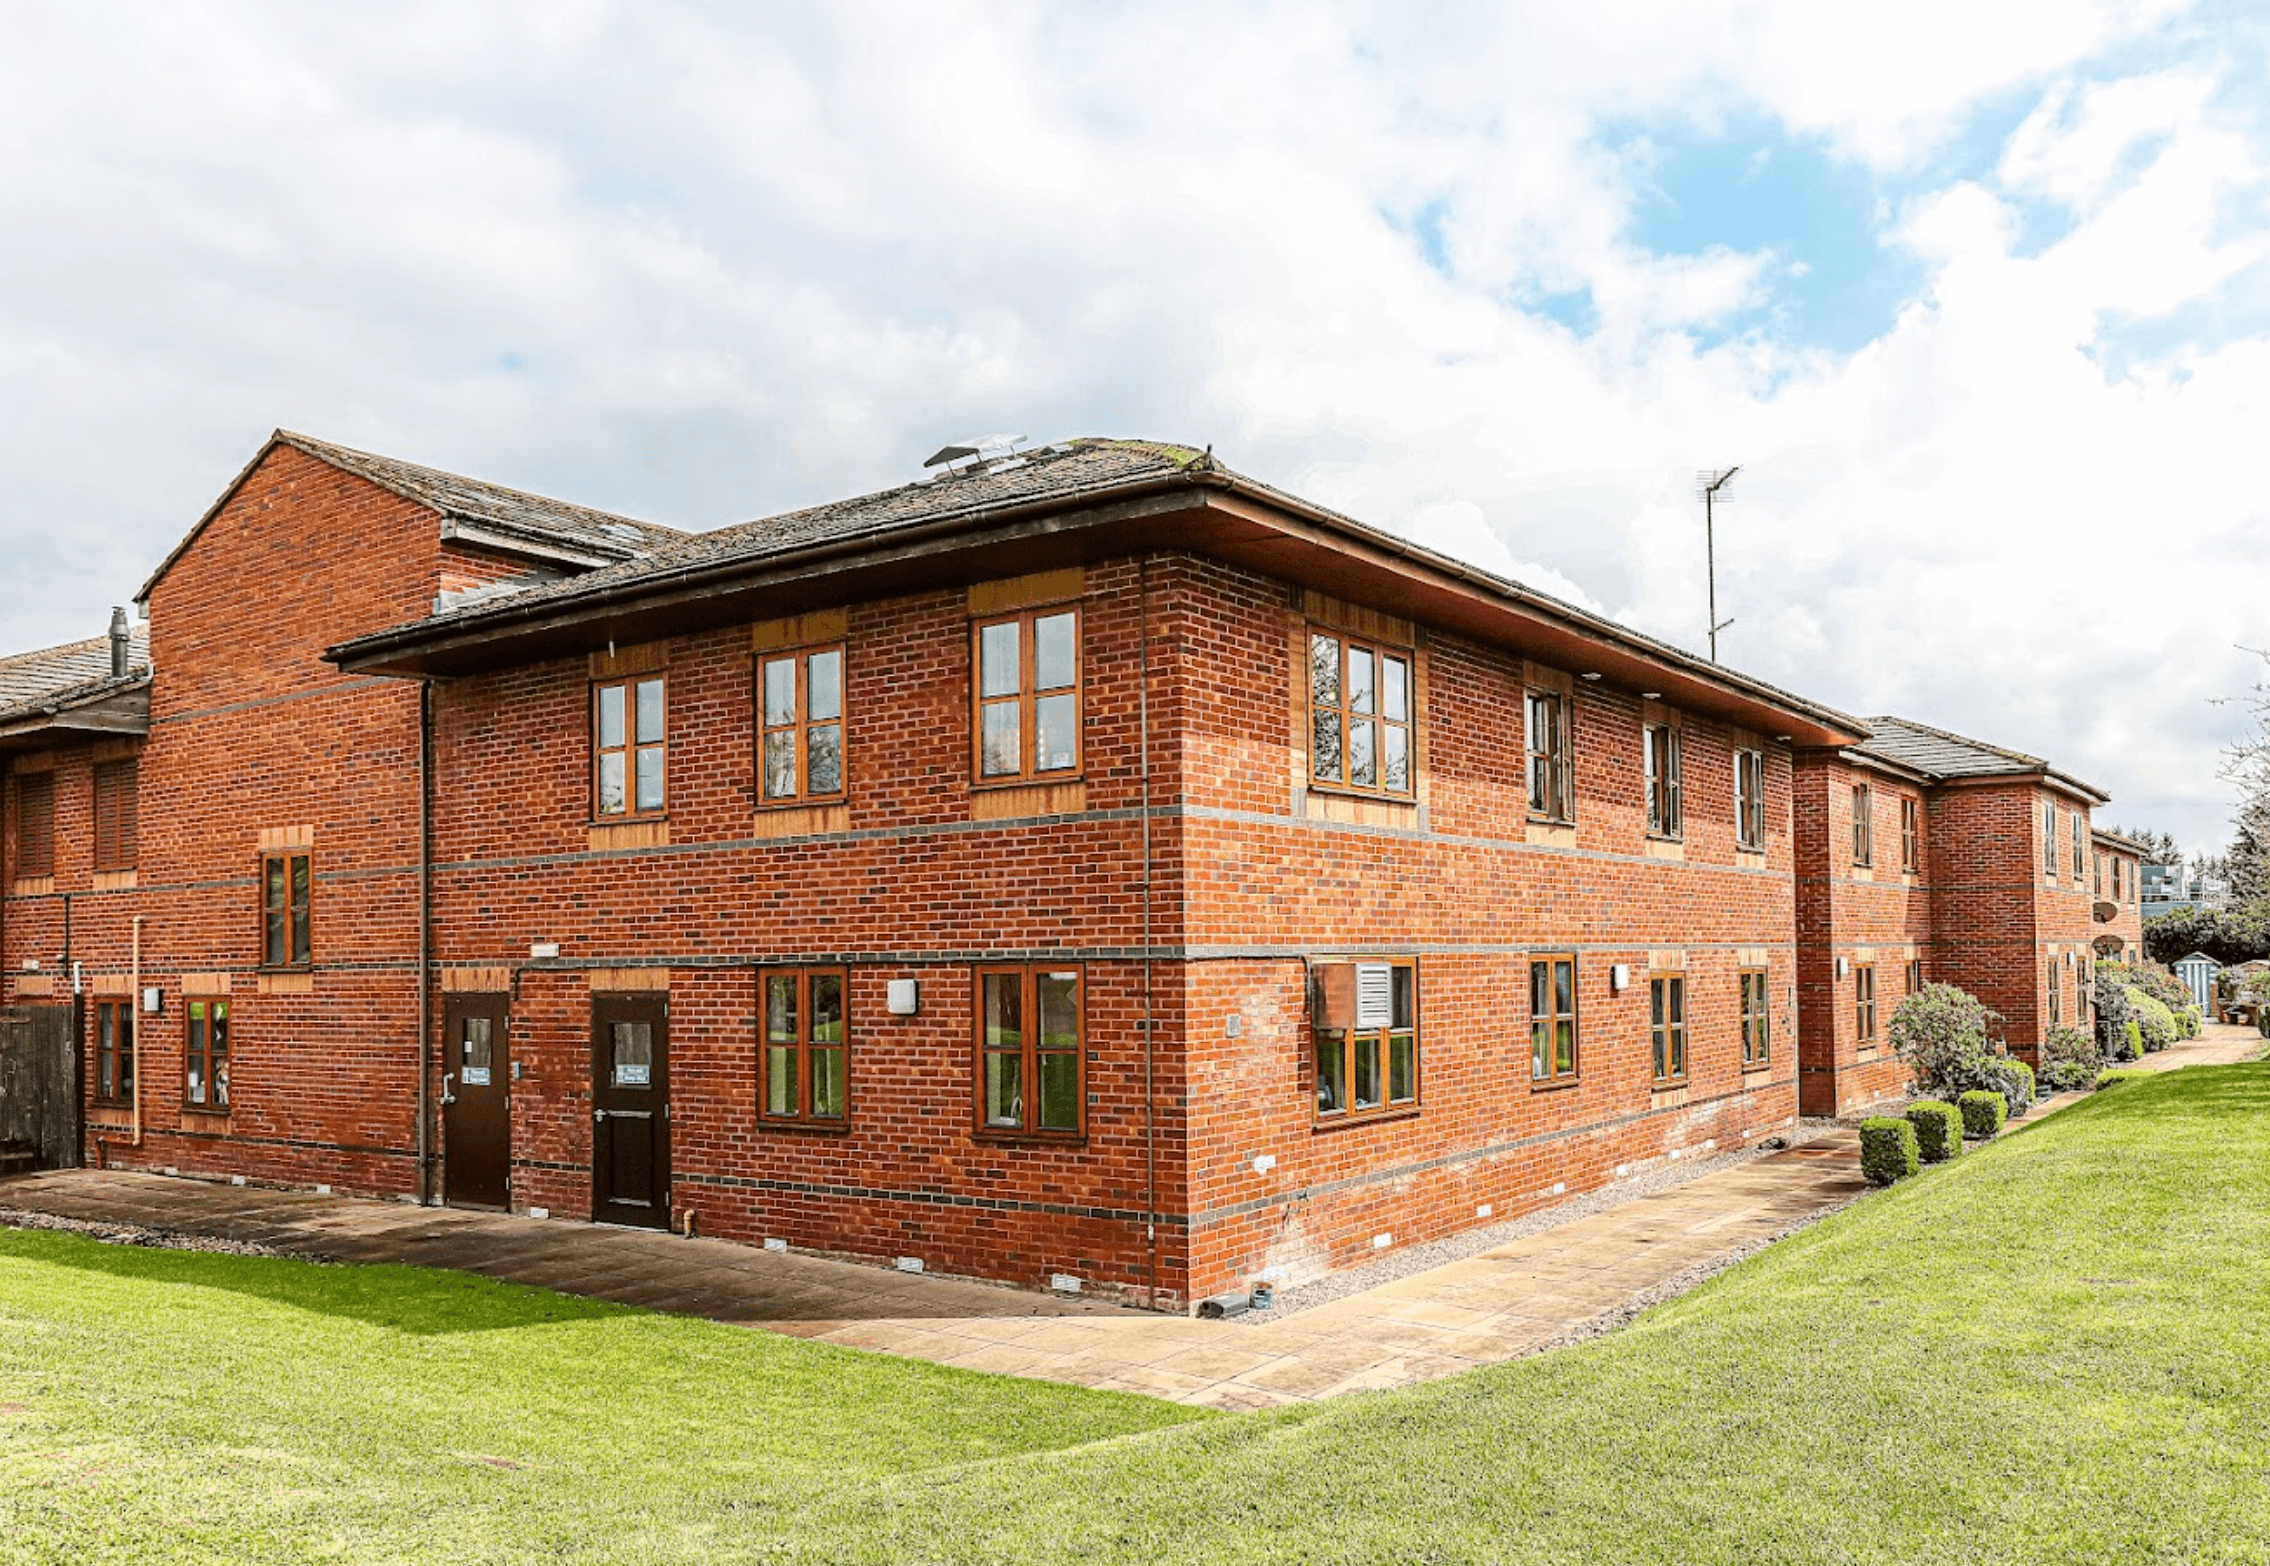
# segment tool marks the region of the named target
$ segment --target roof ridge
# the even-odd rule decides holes
[[[108,641],[107,635],[99,635],[69,642],[7,654],[0,654],[0,668],[44,657],[94,649],[99,644]]]
[[[701,536],[692,532],[622,513],[610,511],[414,461],[349,446],[279,427],[273,437],[317,459],[350,467],[357,475],[400,495],[402,491],[382,474],[388,468],[408,471],[549,507],[555,507],[680,538]],[[407,500],[445,510],[424,496],[402,495]]]
[[[2046,759],[1895,715],[1885,714],[1868,717],[1865,721],[1872,725],[1883,723],[1894,724],[2015,761],[2023,762],[2037,768],[2048,768]]]

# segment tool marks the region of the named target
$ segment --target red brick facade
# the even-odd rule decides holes
[[[1283,496],[1166,497],[1192,518],[1172,535],[1066,504],[1093,542],[935,553],[930,573],[856,591],[800,586],[538,627],[527,653],[473,651],[426,682],[338,671],[324,651],[421,620],[442,595],[512,581],[527,561],[452,532],[430,505],[276,443],[152,582],[149,736],[14,752],[9,773],[55,772],[58,862],[52,884],[12,880],[1,935],[12,1000],[60,999],[77,963],[82,999],[127,993],[139,915],[142,981],[164,997],[142,1020],[141,1144],[123,1106],[89,1107],[89,1159],[428,1200],[449,1191],[447,1012],[474,996],[501,996],[512,1207],[591,1217],[606,1115],[609,996],[653,1006],[668,1176],[648,1220],[1046,1287],[1052,1279],[1170,1307],[1263,1278],[1296,1279],[1553,1201],[1649,1161],[1728,1150],[1899,1086],[1882,1038],[1910,960],[1984,995],[2028,1048],[2045,1014],[2047,959],[2087,949],[2091,900],[2065,863],[2044,874],[2037,785],[1941,784],[1839,751],[1867,729],[1534,601],[1480,594],[1349,543],[1303,556],[1246,549],[1252,528],[1312,526]],[[1078,612],[1077,765],[997,786],[974,774],[975,631],[1010,616]],[[1408,785],[1333,785],[1312,749],[1312,636],[1409,670]],[[842,649],[842,793],[780,805],[759,797],[759,662],[809,647]],[[848,1113],[786,1122],[766,1114],[765,981],[789,969],[845,976]],[[1412,988],[1408,1095],[1320,1083],[1319,985],[1337,962],[1408,964]],[[1030,1024],[1073,1097],[1031,1080],[1006,1118],[1075,1115],[1066,1128],[988,1126],[979,984],[1077,975],[1077,1042]],[[661,807],[605,812],[594,801],[594,689],[621,680],[662,686]],[[140,751],[139,863],[98,887],[88,856],[92,762]],[[225,998],[231,1011],[227,1112],[183,1104],[188,1007]],[[310,868],[308,961],[263,951],[264,858],[302,855]],[[1532,810],[1524,709],[1537,692],[1567,715],[1567,821]],[[1574,978],[1573,1061],[1533,1062],[1532,963],[1560,958]],[[1737,841],[1737,754],[1756,757],[1761,841]],[[1851,862],[1853,785],[1871,786],[1874,865]],[[1876,1045],[1857,1037],[1854,966],[1876,971]],[[1672,746],[1670,804],[1650,810],[1649,745]],[[1676,983],[1684,1021],[1658,1036],[1650,1005]],[[1917,806],[1919,861],[1902,870],[1901,801]]]

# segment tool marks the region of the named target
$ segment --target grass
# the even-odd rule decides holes
[[[29,1407],[0,1419],[0,1558],[447,1560],[2029,1562],[2270,1561],[2270,1065],[2192,1068],[2124,1085],[1865,1200],[1606,1339],[1419,1388],[1259,1416],[1191,1421],[1163,1405],[968,1375],[427,1274],[115,1251],[47,1236],[0,1237],[0,1397]]]

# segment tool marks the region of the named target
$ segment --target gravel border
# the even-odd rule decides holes
[[[1671,1160],[1660,1158],[1648,1167],[1610,1184],[1509,1220],[1407,1248],[1365,1266],[1341,1269],[1297,1285],[1277,1287],[1271,1308],[1248,1311],[1230,1320],[1258,1328],[1328,1303],[1655,1195],[1785,1149],[1755,1145],[1706,1158]],[[1653,1303],[1679,1293],[1803,1225],[1799,1223],[1717,1261],[1693,1267],[1594,1319],[1554,1344],[1599,1335]],[[1826,1117],[1802,1119],[1777,1135],[1789,1146],[1803,1145],[1838,1128],[1841,1122]],[[1619,1317],[1596,1330],[1593,1323]]]
[[[72,1218],[46,1212],[0,1207],[0,1227],[75,1233],[107,1243],[146,1248],[274,1258],[313,1259],[276,1248],[242,1241],[156,1229],[131,1224]]]

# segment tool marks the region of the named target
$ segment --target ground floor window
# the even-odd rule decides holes
[[[1684,1081],[1686,1074],[1686,1038],[1683,976],[1657,976],[1650,979],[1651,1032],[1654,1079],[1659,1085]]]
[[[846,973],[839,969],[811,970],[768,970],[763,974],[761,1100],[766,1118],[838,1122],[846,1118],[848,1102],[848,1039],[846,1013]]]
[[[1768,975],[1766,969],[1747,969],[1740,972],[1740,999],[1741,1059],[1745,1068],[1768,1065],[1770,1054],[1770,1012],[1768,1002]]]
[[[1574,954],[1540,956],[1531,961],[1532,1081],[1544,1082],[1575,1078],[1578,1066],[1575,969]]]
[[[1854,968],[1856,1036],[1862,1046],[1872,1045],[1877,1039],[1875,981],[1873,965],[1861,965]]]
[[[186,1103],[195,1108],[225,1109],[229,1102],[229,1003],[225,1000],[198,998],[187,1002]]]
[[[980,969],[977,1065],[979,1127],[994,1132],[1077,1134],[1083,1127],[1081,970],[1037,965]]]
[[[1335,1121],[1413,1107],[1418,1101],[1419,1043],[1416,965],[1411,959],[1353,963],[1357,991],[1354,1027],[1320,1028],[1315,1033],[1317,1118]]]
[[[98,1102],[118,1102],[130,1100],[134,1091],[133,1058],[134,1013],[132,1000],[98,1000],[95,1005],[96,1098]]]

